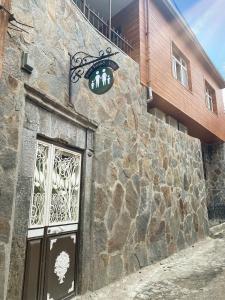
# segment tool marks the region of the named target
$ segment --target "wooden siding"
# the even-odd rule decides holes
[[[2,71],[3,57],[4,51],[5,37],[7,29],[8,23],[8,17],[9,17],[7,13],[2,10],[0,10],[0,76],[1,78]],[[9,10],[10,6],[10,0],[0,0],[0,5],[4,6],[5,8]]]
[[[148,80],[155,94],[155,100],[152,104],[157,105],[167,113],[175,117],[189,128],[189,133],[207,142],[212,142],[217,140],[221,140],[225,141],[225,116],[222,98],[221,83],[215,77],[207,64],[197,49],[195,44],[187,35],[184,27],[182,27],[178,20],[173,17],[166,8],[162,6],[161,1],[149,0],[149,19],[150,59],[149,63],[150,67],[149,74],[147,68],[148,56],[146,53],[146,45],[144,45],[144,33],[140,33],[141,38],[140,49],[142,60],[140,60],[141,73],[142,83],[147,84]],[[172,41],[174,43],[190,62],[191,82],[192,89],[189,90],[182,86],[172,75],[172,66],[171,51]],[[209,83],[216,92],[217,109],[218,113],[216,114],[208,110],[205,103],[205,80]],[[140,20],[146,16],[140,8]],[[146,30],[142,25],[139,30]],[[140,0],[140,7],[141,3],[145,0]]]

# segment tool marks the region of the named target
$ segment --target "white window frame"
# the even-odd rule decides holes
[[[173,77],[177,80],[184,86],[187,88],[189,88],[189,84],[188,67],[187,63],[177,52],[175,57],[175,53],[176,51],[173,46],[172,49],[172,63]],[[179,65],[181,72],[181,79],[179,79],[178,74],[177,68],[177,64]]]

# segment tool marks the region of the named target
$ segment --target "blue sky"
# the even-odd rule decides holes
[[[225,0],[173,0],[176,5],[185,18],[210,58],[213,62],[218,70],[222,75],[225,79]]]

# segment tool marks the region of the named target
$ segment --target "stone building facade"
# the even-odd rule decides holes
[[[114,59],[120,67],[115,73],[115,83],[109,92],[103,95],[95,95],[89,90],[87,81],[83,79],[72,87],[72,106],[69,102],[68,76],[69,70],[69,53],[83,51],[97,55],[99,51],[110,46],[115,51],[119,50],[105,39],[86,21],[72,1],[52,0],[54,1],[13,0],[11,9],[17,18],[33,26],[29,34],[10,31],[5,42],[3,72],[0,83],[1,116],[0,155],[1,160],[0,207],[0,299],[14,300],[22,298],[25,267],[28,225],[34,174],[35,158],[38,139],[53,143],[71,149],[79,149],[83,156],[82,174],[78,261],[79,269],[77,287],[77,293],[84,293],[88,290],[94,290],[186,247],[205,237],[208,232],[208,222],[206,198],[206,190],[200,141],[176,129],[148,112],[145,88],[140,84],[139,65],[121,51]],[[34,70],[30,75],[21,70],[21,58],[23,52],[27,52]],[[211,170],[218,175],[219,171]]]
[[[225,182],[224,178],[225,164],[225,154],[224,143],[217,143],[219,144],[204,145],[203,149],[203,153],[205,170],[206,186],[207,190],[207,203],[209,219],[213,223],[211,224],[224,222],[225,216]]]

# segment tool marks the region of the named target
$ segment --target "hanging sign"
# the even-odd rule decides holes
[[[113,72],[119,68],[118,64],[109,58],[115,55],[119,54],[119,52],[112,52],[112,50],[109,46],[105,51],[100,49],[98,56],[94,56],[85,52],[81,51],[78,52],[73,55],[69,54],[70,58],[70,70],[69,77],[70,81],[69,88],[69,102],[72,106],[71,94],[72,84],[77,84],[84,74],[84,77],[89,80],[89,87],[92,92],[99,95],[107,92],[113,85],[114,81]],[[90,65],[92,66],[85,73],[86,67]]]
[[[111,60],[107,59],[99,61],[92,65],[86,73],[84,77],[89,80],[89,87],[92,92],[99,95],[103,94],[110,90],[110,89],[113,85],[114,81],[113,71],[117,70],[119,67],[117,63]]]

